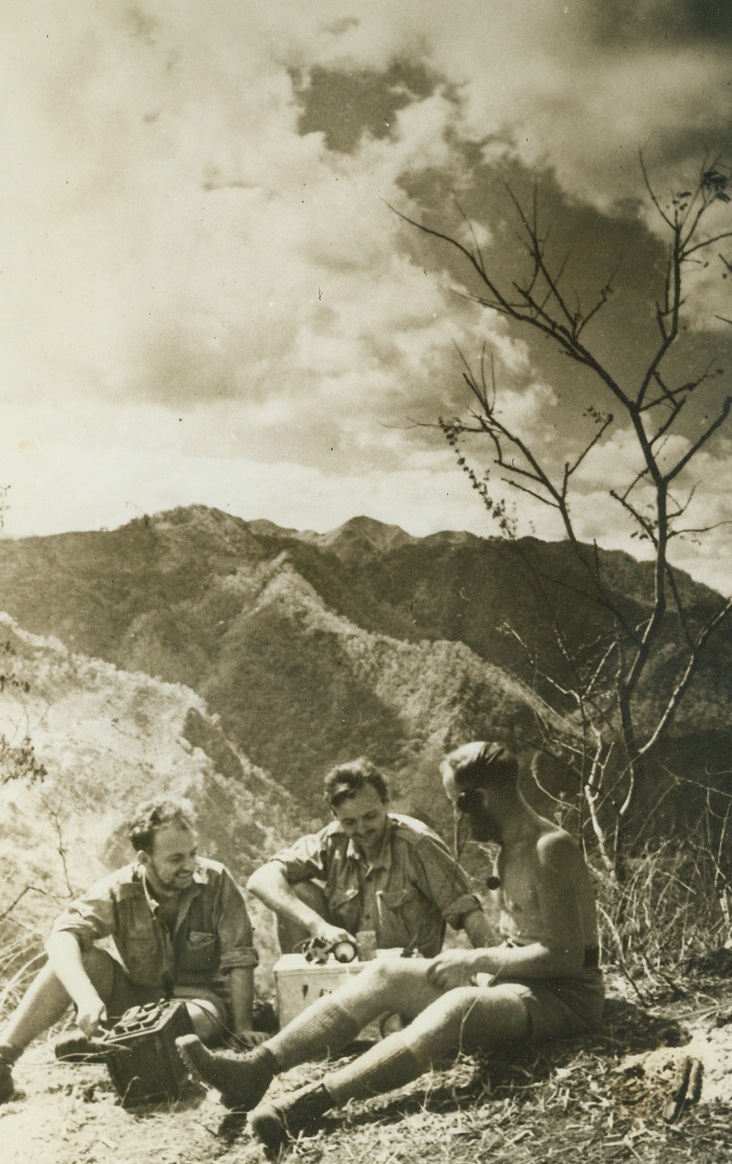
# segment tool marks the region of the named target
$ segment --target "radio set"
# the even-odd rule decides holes
[[[175,1038],[193,1032],[192,1024],[185,1002],[172,999],[129,1008],[99,1042],[104,1053],[111,1080],[124,1108],[139,1104],[171,1101],[179,1098],[188,1073],[176,1050]]]

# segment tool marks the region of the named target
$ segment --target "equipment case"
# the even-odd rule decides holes
[[[185,1003],[178,1000],[161,1001],[129,1009],[104,1038],[109,1074],[124,1107],[178,1099],[188,1072],[176,1050],[175,1038],[192,1032],[192,1025]]]
[[[332,992],[347,981],[349,977],[364,970],[371,962],[355,960],[348,963],[340,963],[330,960],[324,963],[308,962],[303,954],[286,954],[281,956],[274,966],[277,1008],[279,1023],[282,1028],[317,999]],[[359,1039],[375,1041],[381,1037],[379,1023],[377,1019],[368,1025],[359,1035]],[[400,957],[402,953],[401,948],[377,950],[377,958]]]

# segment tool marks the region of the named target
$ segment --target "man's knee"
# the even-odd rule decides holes
[[[439,1025],[455,1025],[456,1029],[462,1027],[475,1010],[478,992],[475,987],[466,986],[449,989],[435,1004],[435,1013],[433,1017]]]
[[[86,973],[98,994],[106,1003],[109,996],[113,991],[117,976],[117,968],[122,972],[122,968],[108,952],[102,949],[93,946],[81,953],[82,961]],[[42,988],[51,987],[57,990],[65,990],[61,984],[50,961],[48,961],[37,977],[36,982]]]
[[[121,964],[105,950],[92,945],[90,949],[82,952],[82,959],[85,970],[92,984],[102,1000],[108,1006],[122,992],[120,1004],[124,1010],[127,1005],[134,1005],[133,989]]]
[[[464,987],[449,991],[444,997],[445,1024],[459,1034],[461,1044],[489,1047],[510,1042],[526,1040],[531,1034],[531,1026],[529,1012],[520,995],[509,987],[499,986],[487,989]]]
[[[475,1032],[470,1031],[470,1017],[473,1013],[477,991],[469,986],[448,990],[421,1012],[404,1031],[404,1038],[412,1053],[425,1070],[452,1060],[461,1049],[466,1049],[473,1040]]]
[[[207,1000],[196,999],[184,1000],[194,1032],[205,1045],[214,1045],[221,1041],[225,1028],[224,1024],[214,1004]]]
[[[409,1005],[417,983],[414,964],[409,960],[385,958],[378,958],[367,963],[354,980],[358,982],[366,991],[382,1000],[384,1004],[384,1009],[410,1013],[411,1009]]]

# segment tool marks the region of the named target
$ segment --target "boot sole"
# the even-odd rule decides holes
[[[277,1152],[288,1143],[291,1138],[283,1119],[274,1107],[262,1106],[249,1116],[249,1122],[252,1132],[270,1153]]]

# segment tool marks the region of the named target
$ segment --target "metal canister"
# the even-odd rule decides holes
[[[333,955],[336,961],[340,963],[349,963],[355,959],[357,951],[355,946],[351,941],[343,940],[336,943],[333,948]]]

